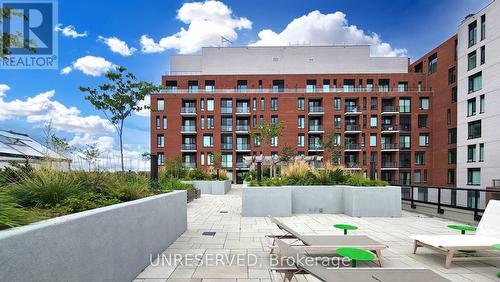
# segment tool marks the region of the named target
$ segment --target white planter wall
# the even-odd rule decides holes
[[[223,195],[229,192],[231,188],[231,181],[229,180],[219,181],[197,180],[187,180],[182,182],[193,184],[195,188],[201,191],[201,194]]]

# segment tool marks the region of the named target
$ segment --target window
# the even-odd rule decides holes
[[[398,82],[398,91],[400,92],[404,92],[408,91],[408,82]]]
[[[200,163],[201,165],[205,165],[205,155],[202,151],[200,154]]]
[[[428,115],[426,115],[420,114],[422,115],[418,115],[418,128],[428,128]]]
[[[370,119],[370,127],[373,128],[377,128],[377,116],[371,116]]]
[[[274,115],[272,115],[271,118],[271,124],[277,124],[278,122],[278,116]]]
[[[278,98],[271,98],[271,110],[273,111],[277,111],[278,109]]]
[[[213,135],[204,135],[203,138],[203,146],[206,147],[213,147]]]
[[[480,96],[480,113],[484,113],[485,111],[485,96],[484,94]]]
[[[246,92],[248,86],[247,85],[247,80],[237,80],[237,88],[238,92]]]
[[[204,99],[200,99],[200,107],[201,111],[204,111],[205,107],[205,100]]]
[[[335,116],[334,117],[334,128],[338,129],[341,128],[341,116],[337,115]]]
[[[273,92],[284,92],[285,86],[285,84],[284,80],[273,80],[273,83],[272,88]]]
[[[376,110],[378,107],[378,101],[377,97],[372,97],[371,100],[371,108],[372,110]]]
[[[304,129],[305,127],[305,117],[303,116],[299,116],[297,121],[297,125],[299,129]]]
[[[306,92],[316,92],[316,80],[307,80],[306,83]]]
[[[468,139],[480,138],[481,136],[481,120],[476,120],[478,121],[469,122],[468,125]]]
[[[164,100],[162,99],[158,99],[157,102],[157,111],[164,111]]]
[[[207,153],[207,165],[213,165],[214,163],[214,154],[210,152],[211,153]]]
[[[484,143],[480,143],[482,144],[479,144],[479,162],[484,162]]]
[[[156,118],[156,129],[160,129],[161,127],[160,121],[160,117],[158,115]]]
[[[455,170],[453,169],[448,169],[447,182],[447,184],[455,184]],[[452,205],[456,205],[456,191],[455,191],[452,190],[452,194],[455,192],[455,202],[454,204],[452,200]],[[452,198],[453,200],[453,197]]]
[[[471,93],[482,89],[482,73],[480,72],[468,77],[468,87],[469,93]]]
[[[214,127],[214,117],[212,116],[207,116],[207,129],[213,129]]]
[[[373,79],[367,79],[366,90],[368,92],[373,92],[374,87],[373,83]]]
[[[477,60],[476,51],[474,51],[468,54],[468,70],[470,70],[474,69],[477,65]]]
[[[451,102],[453,103],[457,102],[457,88],[456,86],[452,88],[451,91]]]
[[[188,92],[191,93],[197,93],[198,91],[198,81],[188,81]]]
[[[424,165],[425,163],[425,152],[415,152],[415,164],[420,165]]]
[[[454,149],[449,149],[448,152],[448,164],[456,164],[456,148],[452,148]]]
[[[297,137],[297,146],[300,147],[304,147],[305,142],[305,138],[304,134],[299,134]]]
[[[222,154],[221,159],[221,166],[225,168],[232,168],[233,165],[232,160],[232,154]]]
[[[456,82],[456,67],[453,67],[448,70],[448,84],[452,84]]]
[[[419,62],[421,63],[416,64],[414,68],[414,72],[418,73],[422,73],[423,71],[423,62]]]
[[[254,115],[252,118],[252,126],[255,128],[257,125],[257,116]]]
[[[378,84],[379,88],[379,92],[388,92],[389,90],[390,80],[388,79],[379,79]]]
[[[265,98],[261,98],[260,103],[260,107],[261,111],[264,111],[265,109]]]
[[[409,98],[400,98],[399,101],[399,111],[402,113],[410,113],[411,111],[411,99]]]
[[[416,170],[414,173],[414,183],[421,183],[421,172],[420,170]]]
[[[426,147],[430,145],[429,142],[429,134],[427,133],[421,133],[419,136],[419,146]]]
[[[340,110],[341,108],[341,98],[334,98],[334,110]]]
[[[482,46],[480,49],[480,63],[482,66],[485,62],[485,46]]]
[[[324,79],[323,82],[323,92],[330,92],[330,80],[328,79]]]
[[[207,111],[214,111],[214,100],[212,99],[207,99]]]
[[[278,145],[278,137],[272,137],[271,140],[271,147],[277,147]]]
[[[468,46],[470,47],[476,44],[477,40],[477,21],[473,21],[475,22],[470,23],[468,27]]]
[[[448,144],[456,144],[457,140],[457,129],[455,128],[450,128],[452,129],[448,129]]]
[[[476,160],[476,146],[475,144],[473,145],[468,145],[467,148],[467,162],[475,162]]]
[[[429,108],[429,98],[427,97],[423,97],[419,99],[420,101],[420,109],[423,110],[428,110]]]
[[[476,98],[470,98],[472,99],[468,99],[467,104],[467,116],[474,116],[476,113]]]
[[[484,40],[486,36],[486,15],[482,15],[481,18],[481,40]]]
[[[214,92],[215,90],[215,81],[213,80],[205,80],[205,92]]]
[[[159,153],[157,154],[158,156],[158,165],[164,165],[164,153]]]
[[[200,119],[200,123],[201,129],[204,129],[205,125],[205,118],[202,116]]]
[[[261,139],[259,134],[255,134],[257,135],[254,135],[253,140],[254,146],[258,147],[259,146],[261,145]]]
[[[164,135],[162,134],[158,135],[157,136],[157,147],[160,148],[164,147]]]
[[[403,149],[409,149],[411,146],[411,139],[409,135],[400,135],[400,148]]]
[[[256,110],[257,106],[257,100],[258,99],[254,98],[252,100],[252,106],[253,110]]]
[[[435,73],[437,70],[437,53],[435,53],[429,57],[428,62],[428,73],[431,74]]]
[[[472,185],[479,186],[480,184],[480,168],[468,168],[467,171],[467,185]]]
[[[447,109],[447,125],[451,125],[452,122],[452,118],[451,109]]]
[[[370,146],[373,147],[377,146],[377,135],[375,134],[370,134]]]
[[[297,103],[298,110],[304,110],[305,108],[305,99],[303,98],[298,98],[298,105]]]
[[[167,129],[168,125],[167,118],[166,116],[163,116],[163,129]]]

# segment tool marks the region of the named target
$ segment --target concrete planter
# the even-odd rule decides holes
[[[292,189],[289,187],[249,187],[247,188],[243,188],[242,193],[242,216],[246,217],[275,216],[292,216]]]
[[[150,264],[150,256],[155,257],[160,254],[180,236],[187,229],[187,214],[186,191],[177,191],[155,196],[51,219],[26,226],[0,231],[0,281],[20,282],[25,281],[131,281],[146,267]]]
[[[201,191],[201,194],[205,194],[222,195],[228,193],[231,188],[231,181],[229,180],[219,181],[213,180],[215,181],[201,180],[187,180],[182,182],[193,184],[195,188]]]
[[[400,217],[402,214],[401,187],[392,186],[382,187],[356,187],[348,186],[344,188],[343,202],[344,204],[344,214],[359,217]]]
[[[397,217],[401,216],[401,188],[393,186],[381,187],[326,186],[283,186],[281,187],[244,187],[242,197],[242,216],[290,216],[293,214],[316,213],[339,214],[343,213],[352,216],[377,217]]]

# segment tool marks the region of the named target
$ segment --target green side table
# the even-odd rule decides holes
[[[336,253],[341,256],[349,258],[352,262],[352,267],[356,267],[356,262],[359,261],[371,261],[375,259],[375,255],[371,252],[366,250],[355,248],[346,247],[344,248],[337,248]]]
[[[342,224],[337,224],[333,225],[333,226],[338,229],[343,229],[344,231],[344,235],[347,235],[347,230],[356,230],[359,228],[357,227],[352,225]]]
[[[458,230],[460,231],[462,235],[464,235],[466,231],[473,232],[471,231],[476,231],[477,228],[473,226],[457,225],[448,225],[448,228]]]
[[[500,244],[497,244],[493,245],[493,247],[499,250],[500,250]],[[496,274],[499,279],[500,277],[500,272],[497,272]]]

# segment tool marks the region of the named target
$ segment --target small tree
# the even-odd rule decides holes
[[[120,146],[121,169],[124,173],[123,138],[124,121],[135,112],[149,107],[147,106],[140,106],[139,104],[147,95],[159,90],[160,88],[151,83],[143,81],[138,81],[133,73],[126,71],[126,67],[117,67],[116,70],[107,72],[106,77],[109,81],[107,84],[99,85],[97,89],[86,87],[80,87],[81,91],[89,94],[85,97],[95,108],[102,111],[114,127],[118,135]]]
[[[97,148],[97,143],[92,143],[94,144],[89,144],[85,149],[81,150],[81,158],[87,161],[88,163],[88,167],[90,173],[91,170],[91,166],[94,162],[94,167],[96,166],[98,158],[99,158],[102,152]]]
[[[215,152],[214,154],[213,152],[213,166],[216,170],[217,179],[219,179],[219,176],[220,170],[222,167],[222,156],[219,152]]]
[[[323,142],[323,146],[326,151],[331,163],[334,159],[338,159],[341,158],[343,149],[341,144],[337,142],[337,138],[336,137],[338,133],[335,131],[332,131],[328,132],[326,137],[326,141]]]
[[[285,128],[284,123],[280,122],[276,123],[271,123],[264,122],[256,128],[256,132],[251,132],[251,136],[266,145],[271,145],[273,139],[282,136],[282,130]],[[271,171],[273,171],[274,165],[274,160],[271,165]]]

